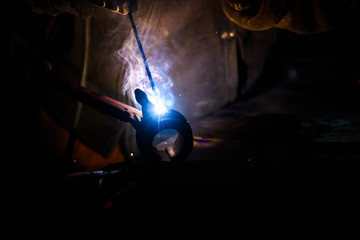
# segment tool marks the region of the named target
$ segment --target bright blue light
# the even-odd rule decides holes
[[[154,111],[159,115],[161,115],[167,112],[167,110],[163,103],[160,101],[158,101],[154,103]]]
[[[161,96],[159,89],[156,88],[155,90],[155,94],[151,95],[148,95],[149,100],[154,106],[153,110],[157,115],[161,115],[167,112],[168,112],[167,107],[169,107],[165,105],[166,101],[166,98],[163,96]]]

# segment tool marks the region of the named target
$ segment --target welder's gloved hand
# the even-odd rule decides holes
[[[138,8],[137,4],[137,0],[109,0],[104,2],[108,2],[108,4],[112,4],[109,8],[114,11],[118,13],[123,15],[127,15],[129,12],[132,13],[136,12]]]
[[[228,18],[241,27],[250,30],[265,30],[273,27],[286,29],[301,34],[309,34],[329,31],[338,28],[358,28],[359,23],[360,3],[358,0],[338,0],[334,1],[312,0],[307,1],[297,0],[287,1],[289,0],[222,0],[222,7]]]
[[[271,28],[281,20],[289,9],[289,2],[293,1],[281,0],[222,0],[222,7],[224,11],[228,18],[229,18],[238,25],[246,29],[251,30],[265,30]]]
[[[137,5],[137,0],[88,0],[88,2],[95,6],[101,7],[107,9],[108,9],[116,13],[123,15],[127,15],[129,12],[132,13],[136,12],[138,8]]]

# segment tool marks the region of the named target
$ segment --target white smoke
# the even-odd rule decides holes
[[[120,59],[121,64],[125,64],[126,69],[123,80],[122,89],[122,93],[130,98],[135,106],[140,109],[142,107],[136,102],[134,93],[135,89],[139,88],[147,94],[150,101],[154,103],[160,102],[168,109],[172,108],[174,104],[174,96],[171,90],[173,83],[171,77],[168,75],[171,68],[171,62],[169,58],[169,54],[170,48],[165,40],[160,35],[153,33],[148,29],[146,34],[140,34],[140,37],[150,70],[155,86],[157,94],[155,94],[152,88],[146,72],[144,63],[135,38],[134,33],[131,31],[124,42],[120,50],[116,51]],[[139,33],[141,33],[141,29],[137,29]]]

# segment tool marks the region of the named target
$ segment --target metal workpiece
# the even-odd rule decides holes
[[[141,111],[133,107],[106,96],[98,94],[79,84],[69,81],[59,79],[53,74],[49,72],[46,78],[50,80],[47,82],[59,89],[65,95],[100,112],[115,118],[121,121],[131,123],[136,131],[136,143],[143,157],[153,163],[167,162],[168,163],[177,163],[186,160],[192,151],[193,147],[193,135],[191,127],[185,117],[180,113],[174,110],[168,110],[156,100],[160,100],[160,95],[156,90],[155,86],[140,39],[137,32],[135,23],[130,12],[128,13],[130,20],[144,64],[145,69],[151,85],[151,90],[154,92],[155,102],[151,102],[145,92],[139,89],[135,90],[136,101],[142,106]],[[71,152],[76,134],[73,140],[69,142],[70,147],[67,155],[71,157]]]
[[[180,113],[174,110],[167,110],[162,103],[160,94],[157,90],[141,43],[131,11],[124,14],[129,16],[130,21],[150,84],[151,88],[147,89],[153,91],[154,97],[151,102],[145,92],[139,89],[135,90],[136,101],[142,106],[142,111],[106,96],[97,94],[88,89],[82,84],[78,84],[68,81],[56,81],[62,92],[79,102],[85,104],[94,109],[124,122],[129,122],[136,130],[136,142],[140,151],[145,158],[152,162],[161,162],[176,163],[187,159],[193,148],[193,135],[191,127],[185,117]],[[119,5],[111,5],[112,1],[95,1],[97,5],[104,2],[104,7],[119,11]],[[115,1],[117,4],[124,3],[122,6],[130,6],[127,1]],[[72,146],[74,141],[70,142]],[[72,153],[69,151],[69,157]]]
[[[186,160],[192,151],[193,147],[193,136],[191,127],[180,113],[174,110],[171,110],[157,118],[153,118],[143,121],[140,128],[136,131],[136,142],[142,154],[143,154],[151,160],[157,162],[166,162],[177,163]]]
[[[142,113],[137,109],[133,107],[123,103],[111,98],[104,95],[100,95],[76,83],[70,81],[58,80],[53,80],[52,83],[66,95],[73,99],[85,104],[98,111],[120,120],[126,122],[130,122],[135,127],[142,117]]]
[[[154,104],[150,102],[145,92],[138,89],[135,90],[136,99],[142,107],[142,111],[106,96],[97,94],[88,89],[70,81],[57,80],[59,81],[52,81],[61,89],[64,94],[98,111],[124,122],[129,122],[136,130],[136,141],[139,149],[145,158],[152,162],[162,162],[177,163],[186,160],[192,151],[193,147],[193,135],[191,127],[186,119],[182,114],[175,110],[169,110],[162,114],[156,113]]]
[[[191,127],[185,117],[177,111],[172,109],[162,114],[157,113],[153,110],[155,106],[149,101],[146,95],[143,91],[136,89],[135,92],[136,99],[142,106],[143,117],[141,122],[138,126],[136,137],[137,144],[142,154],[143,154],[151,160],[157,162],[162,162],[177,163],[186,160],[192,151],[193,147],[193,135]]]
[[[156,106],[150,102],[145,92],[136,88],[135,93],[136,100],[142,107],[142,115],[143,115],[141,123],[134,126],[137,130],[136,135],[136,141],[141,153],[151,160],[157,162],[166,162],[175,163],[185,160],[191,153],[193,146],[193,135],[192,130],[185,117],[175,110],[166,110],[165,108],[161,111],[156,111]],[[128,15],[137,43],[139,50],[141,54],[146,72],[152,89],[155,94],[155,97],[159,98],[142,45],[132,14],[129,11]]]

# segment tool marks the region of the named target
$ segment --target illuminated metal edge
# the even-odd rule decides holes
[[[180,153],[174,157],[170,157],[171,163],[177,163],[186,160],[192,151],[193,147],[193,135],[191,127],[183,115],[176,111],[172,109],[166,113],[159,118],[153,117],[148,118],[143,121],[140,126],[136,133],[136,139],[139,150],[153,162],[162,162],[160,156],[155,153],[153,145],[153,140],[156,135],[162,130],[167,129],[172,129],[177,131],[181,136],[183,140],[183,145],[182,149]]]

